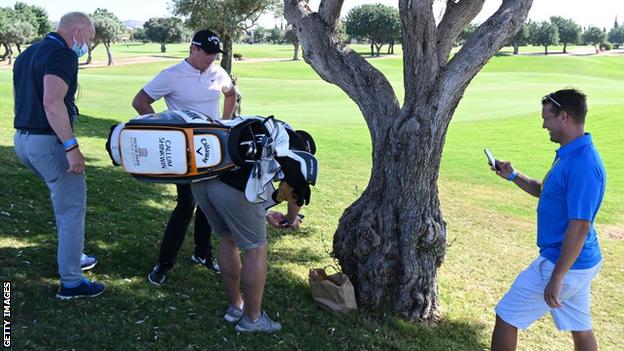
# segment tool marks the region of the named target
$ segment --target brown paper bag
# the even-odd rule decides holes
[[[353,310],[357,310],[357,306],[355,298],[354,288],[347,275],[339,271],[335,274],[327,275],[326,268],[311,269],[309,275],[309,282],[313,299],[323,308],[338,315],[343,315]]]

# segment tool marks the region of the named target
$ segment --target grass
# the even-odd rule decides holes
[[[164,226],[175,201],[173,186],[139,183],[112,166],[103,147],[110,125],[134,117],[130,103],[136,91],[171,61],[80,70],[80,107],[83,114],[75,129],[88,162],[87,251],[100,256],[101,262],[89,276],[107,284],[108,291],[101,298],[63,303],[52,298],[58,281],[55,265],[56,240],[53,218],[46,187],[17,161],[12,150],[11,71],[0,72],[0,278],[13,280],[13,341],[16,349],[54,350],[85,349],[154,350],[253,349],[276,350],[477,350],[487,348],[493,323],[493,308],[518,273],[536,255],[534,223],[536,201],[488,172],[482,149],[484,145],[529,175],[540,178],[548,169],[556,146],[548,141],[538,114],[540,96],[567,85],[581,88],[589,95],[590,109],[587,129],[592,132],[608,171],[607,194],[597,221],[605,257],[603,271],[593,286],[592,302],[595,330],[602,350],[624,349],[621,294],[624,264],[624,245],[606,235],[624,228],[624,169],[619,120],[624,70],[618,57],[501,57],[494,57],[468,88],[449,129],[440,176],[440,194],[451,246],[439,274],[442,322],[435,324],[412,324],[389,315],[381,320],[356,313],[341,319],[325,313],[312,303],[306,279],[308,269],[328,264],[331,239],[342,211],[361,193],[368,181],[370,166],[370,137],[357,107],[341,90],[320,80],[304,62],[247,62],[233,65],[244,95],[243,113],[274,115],[312,133],[317,141],[321,172],[302,230],[295,233],[270,230],[269,274],[264,308],[285,326],[283,332],[270,336],[237,335],[221,318],[226,299],[220,279],[189,263],[193,239],[187,240],[167,284],[159,289],[146,283],[145,276],[155,262]],[[573,348],[568,334],[557,332],[549,316],[519,335],[520,350],[560,350]],[[386,74],[401,97],[401,61],[397,59],[370,60]],[[175,55],[185,56],[182,46]]]

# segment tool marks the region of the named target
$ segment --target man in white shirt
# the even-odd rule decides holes
[[[193,110],[214,118],[230,119],[236,103],[236,93],[231,79],[226,71],[214,62],[222,51],[220,47],[220,41],[216,34],[208,30],[201,30],[195,34],[191,42],[189,56],[177,64],[169,67],[162,71],[142,88],[135,97],[132,103],[133,108],[141,115],[155,112],[151,104],[160,98],[164,98],[168,108]],[[167,271],[172,268],[182,244],[196,205],[189,184],[177,185],[177,204],[168,222],[160,249],[159,262],[148,276],[150,282],[157,285],[164,283]],[[198,206],[195,216],[195,253],[191,258],[193,262],[200,263],[216,273],[220,273],[219,267],[213,258],[210,240],[212,230],[200,208]],[[224,104],[222,114],[220,110],[220,95],[224,94]]]

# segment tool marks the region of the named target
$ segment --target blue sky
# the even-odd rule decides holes
[[[170,0],[84,0],[80,1],[72,0],[21,0],[26,3],[40,6],[46,9],[52,21],[57,21],[65,13],[71,11],[82,11],[88,13],[92,12],[99,7],[105,8],[113,12],[122,20],[137,20],[144,21],[152,17],[170,16]],[[534,0],[529,17],[534,20],[545,20],[551,16],[556,15],[574,19],[578,23],[584,26],[591,25],[610,28],[613,24],[616,14],[620,23],[624,23],[624,1],[620,0]],[[398,0],[344,0],[343,15],[347,13],[349,9],[360,4],[369,3],[383,3],[397,7]],[[484,8],[476,21],[482,22],[499,7],[502,0],[486,0]],[[13,6],[17,0],[0,0],[0,6]],[[272,16],[266,16],[261,23],[265,26],[272,26]],[[317,8],[320,0],[310,0],[311,8]],[[445,1],[436,0],[437,4]]]

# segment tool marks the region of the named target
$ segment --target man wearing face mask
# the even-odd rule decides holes
[[[104,291],[104,285],[87,280],[80,271],[92,268],[97,262],[94,256],[83,255],[86,203],[85,161],[73,132],[73,123],[79,114],[74,99],[77,87],[78,58],[86,53],[95,36],[95,30],[92,20],[85,14],[71,11],[61,18],[56,32],[51,32],[42,40],[31,45],[17,57],[13,70],[14,118],[15,135],[14,139],[15,151],[19,160],[44,181],[48,187],[55,215],[58,239],[57,261],[61,282],[56,297],[62,299],[98,296]]]
[[[224,69],[214,62],[222,51],[220,47],[220,41],[216,34],[209,30],[200,30],[193,36],[190,47],[189,56],[180,62],[162,71],[142,88],[133,99],[132,106],[141,115],[155,112],[151,104],[162,97],[170,110],[188,109],[193,110],[214,118],[231,119],[236,101],[236,93],[231,78]],[[169,219],[160,248],[158,263],[148,275],[148,282],[159,286],[165,282],[167,272],[173,267],[185,237],[187,228],[193,216],[196,206],[189,184],[177,184],[176,188],[177,192],[177,204]],[[191,258],[192,262],[204,266],[214,273],[220,274],[220,268],[213,258],[211,240],[212,230],[200,208],[196,209],[194,227],[195,250]],[[220,108],[220,96],[224,95],[223,112]]]

